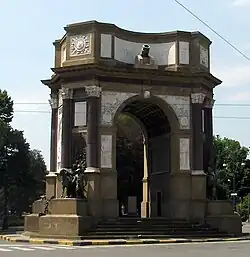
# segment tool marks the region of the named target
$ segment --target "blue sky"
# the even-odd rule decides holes
[[[172,0],[129,0],[125,1],[111,0],[94,0],[90,1],[80,0],[30,0],[14,1],[0,0],[0,13],[1,35],[0,45],[1,53],[1,88],[7,90],[15,102],[15,117],[13,121],[13,126],[23,131],[32,148],[41,149],[47,163],[49,162],[50,128],[50,108],[48,104],[49,90],[40,83],[40,79],[50,78],[51,72],[49,68],[53,67],[54,56],[53,41],[64,35],[63,27],[70,23],[91,20],[114,23],[123,28],[136,31],[151,32],[159,32],[177,30],[199,31],[209,37],[213,42],[211,49],[212,53],[211,63],[212,67],[212,73],[222,80],[223,84],[215,90],[216,103],[214,113],[216,117],[250,117],[250,63],[193,17]],[[250,0],[211,0],[207,1],[193,0],[179,0],[245,53],[250,57],[250,35],[249,31],[250,23]],[[250,119],[214,118],[214,133],[238,140],[245,146],[250,146],[250,139],[248,130],[250,126]],[[249,104],[249,107],[220,106],[225,103],[232,104]],[[38,105],[24,103],[44,103]],[[36,113],[31,111],[41,111]]]

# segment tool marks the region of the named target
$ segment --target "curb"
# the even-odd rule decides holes
[[[154,244],[187,243],[195,243],[218,242],[230,242],[243,241],[250,240],[250,236],[231,238],[208,238],[186,239],[159,239],[161,240],[155,239],[131,239],[127,240],[123,239],[113,240],[92,240],[76,241],[70,240],[36,239],[26,239],[18,238],[15,236],[0,235],[0,239],[3,240],[16,243],[42,244],[66,245],[71,246],[80,246],[103,245],[129,245],[150,244]]]

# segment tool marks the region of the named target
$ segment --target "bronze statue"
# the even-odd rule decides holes
[[[135,68],[147,68],[154,69],[158,68],[153,57],[149,54],[150,50],[150,46],[148,44],[144,44],[142,48],[140,55],[139,53],[135,58]]]
[[[73,165],[72,170],[62,169],[60,172],[62,179],[63,192],[61,197],[85,199],[85,181],[84,172],[86,168],[86,149],[84,148],[82,152],[79,155],[77,159],[75,164]]]

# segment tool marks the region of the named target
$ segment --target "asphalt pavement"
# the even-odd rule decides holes
[[[183,256],[188,257],[209,257],[213,256],[228,257],[234,257],[236,256],[245,257],[249,256],[250,248],[250,242],[237,242],[201,243],[178,244],[156,245],[140,245],[132,246],[134,245],[124,246],[87,246],[83,247],[71,246],[47,245],[41,245],[19,244],[7,243],[2,241],[0,244],[0,257],[30,257],[35,255],[37,257],[67,257],[72,254],[76,257],[88,256],[89,257],[109,257],[112,255],[122,257],[132,256],[141,257],[179,257]]]

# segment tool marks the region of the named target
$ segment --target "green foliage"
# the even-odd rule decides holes
[[[217,191],[219,199],[227,199],[230,197],[230,193],[234,192],[234,186],[237,193],[237,191],[241,188],[245,186],[249,186],[250,172],[250,168],[249,161],[247,158],[249,152],[249,148],[241,146],[239,142],[231,139],[226,138],[222,138],[217,135],[214,139],[215,162],[215,166],[217,178]],[[235,186],[234,185],[234,178],[235,180]]]
[[[13,117],[13,102],[9,96],[6,90],[1,90],[0,88],[0,120],[6,123],[10,123],[12,121]]]
[[[38,198],[41,194],[44,194],[45,188],[45,183],[44,179],[46,174],[46,166],[40,151],[36,150],[30,150],[29,144],[24,137],[23,132],[12,128],[10,124],[13,117],[13,102],[6,91],[0,90],[0,190],[4,189],[4,199],[0,199],[0,216],[3,209],[3,203],[13,212],[21,213],[28,210],[31,203]]]
[[[244,222],[248,220],[248,214],[249,216],[248,209],[249,201],[248,196],[244,196],[246,197],[242,198],[241,202],[238,204],[237,209],[238,212],[241,217],[242,221]]]

